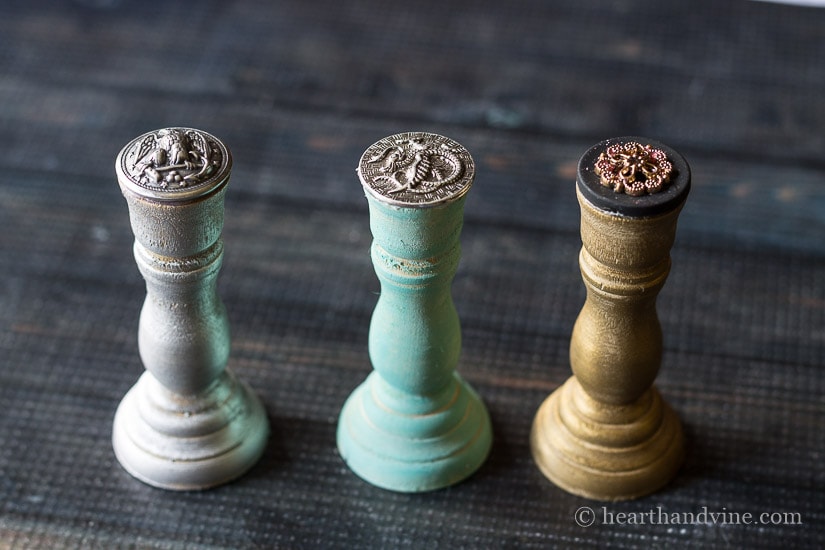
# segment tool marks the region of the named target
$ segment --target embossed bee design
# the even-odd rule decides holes
[[[389,183],[394,187],[386,192],[392,194],[407,191],[418,194],[428,193],[456,181],[462,176],[464,168],[461,160],[446,143],[436,144],[419,137],[398,140],[395,146],[388,147],[366,160],[368,164],[382,163],[374,180]]]

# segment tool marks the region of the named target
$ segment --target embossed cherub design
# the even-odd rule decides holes
[[[191,183],[195,183],[210,175],[219,162],[212,160],[212,151],[203,135],[193,130],[186,131],[182,129],[172,128],[161,130],[146,137],[140,145],[133,168],[133,174],[140,179],[147,178],[150,182],[165,188],[170,184],[177,183],[181,188]]]
[[[449,184],[461,177],[464,168],[460,159],[444,142],[439,146],[420,137],[415,137],[396,141],[397,145],[386,148],[366,161],[371,164],[383,162],[374,181],[383,181],[391,183],[394,188],[386,192],[392,194],[407,191],[414,193],[427,193]]]

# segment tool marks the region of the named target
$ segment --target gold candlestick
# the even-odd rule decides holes
[[[670,250],[675,236],[677,219],[690,188],[690,169],[682,156],[666,146],[641,138],[620,138],[603,142],[590,149],[580,160],[577,177],[577,195],[581,210],[581,235],[583,243],[579,261],[588,296],[574,327],[570,347],[570,362],[574,376],[545,400],[536,414],[531,435],[531,447],[536,464],[549,479],[568,492],[599,500],[620,500],[636,498],[659,489],[674,476],[684,457],[684,440],[680,422],[653,385],[661,363],[663,337],[656,309],[656,299],[670,270]]]

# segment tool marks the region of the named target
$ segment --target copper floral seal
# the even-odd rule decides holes
[[[643,145],[637,142],[626,142],[609,145],[599,156],[595,164],[595,173],[600,176],[600,184],[606,187],[612,187],[616,193],[623,193],[633,196],[656,193],[662,190],[669,181],[673,168],[664,151],[649,145]]]

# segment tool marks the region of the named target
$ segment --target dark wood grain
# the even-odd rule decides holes
[[[496,2],[216,2],[187,3],[88,0],[71,2],[6,2],[0,13],[0,548],[535,548],[580,546],[649,547],[825,546],[825,438],[825,132],[825,11],[755,2]],[[658,385],[686,425],[689,458],[679,475],[663,492],[638,501],[608,506],[614,512],[667,511],[800,512],[803,525],[600,525],[581,529],[572,518],[577,507],[602,505],[565,494],[544,479],[532,463],[527,439],[533,415],[543,399],[569,376],[568,337],[585,295],[577,264],[579,215],[574,192],[575,164],[588,146],[606,137],[636,134],[661,140],[684,154],[693,168],[693,188],[679,223],[671,275],[658,301],[666,350]],[[146,130],[177,125],[200,127],[228,142],[235,165],[226,204],[225,259],[219,287],[233,326],[232,367],[261,395],[274,429],[266,455],[246,477],[214,491],[178,494],[148,488],[122,472],[110,449],[111,423],[118,402],[142,371],[135,340],[144,286],[133,259],[127,209],[114,178],[114,158],[123,145]],[[363,150],[382,136],[406,130],[442,132],[465,145],[477,160],[478,176],[467,202],[461,262],[453,287],[465,342],[459,370],[481,394],[494,418],[495,442],[491,458],[475,476],[454,488],[423,495],[395,494],[373,488],[352,475],[335,452],[336,417],[347,395],[370,371],[366,334],[379,287],[370,263],[368,212],[354,169]]]

